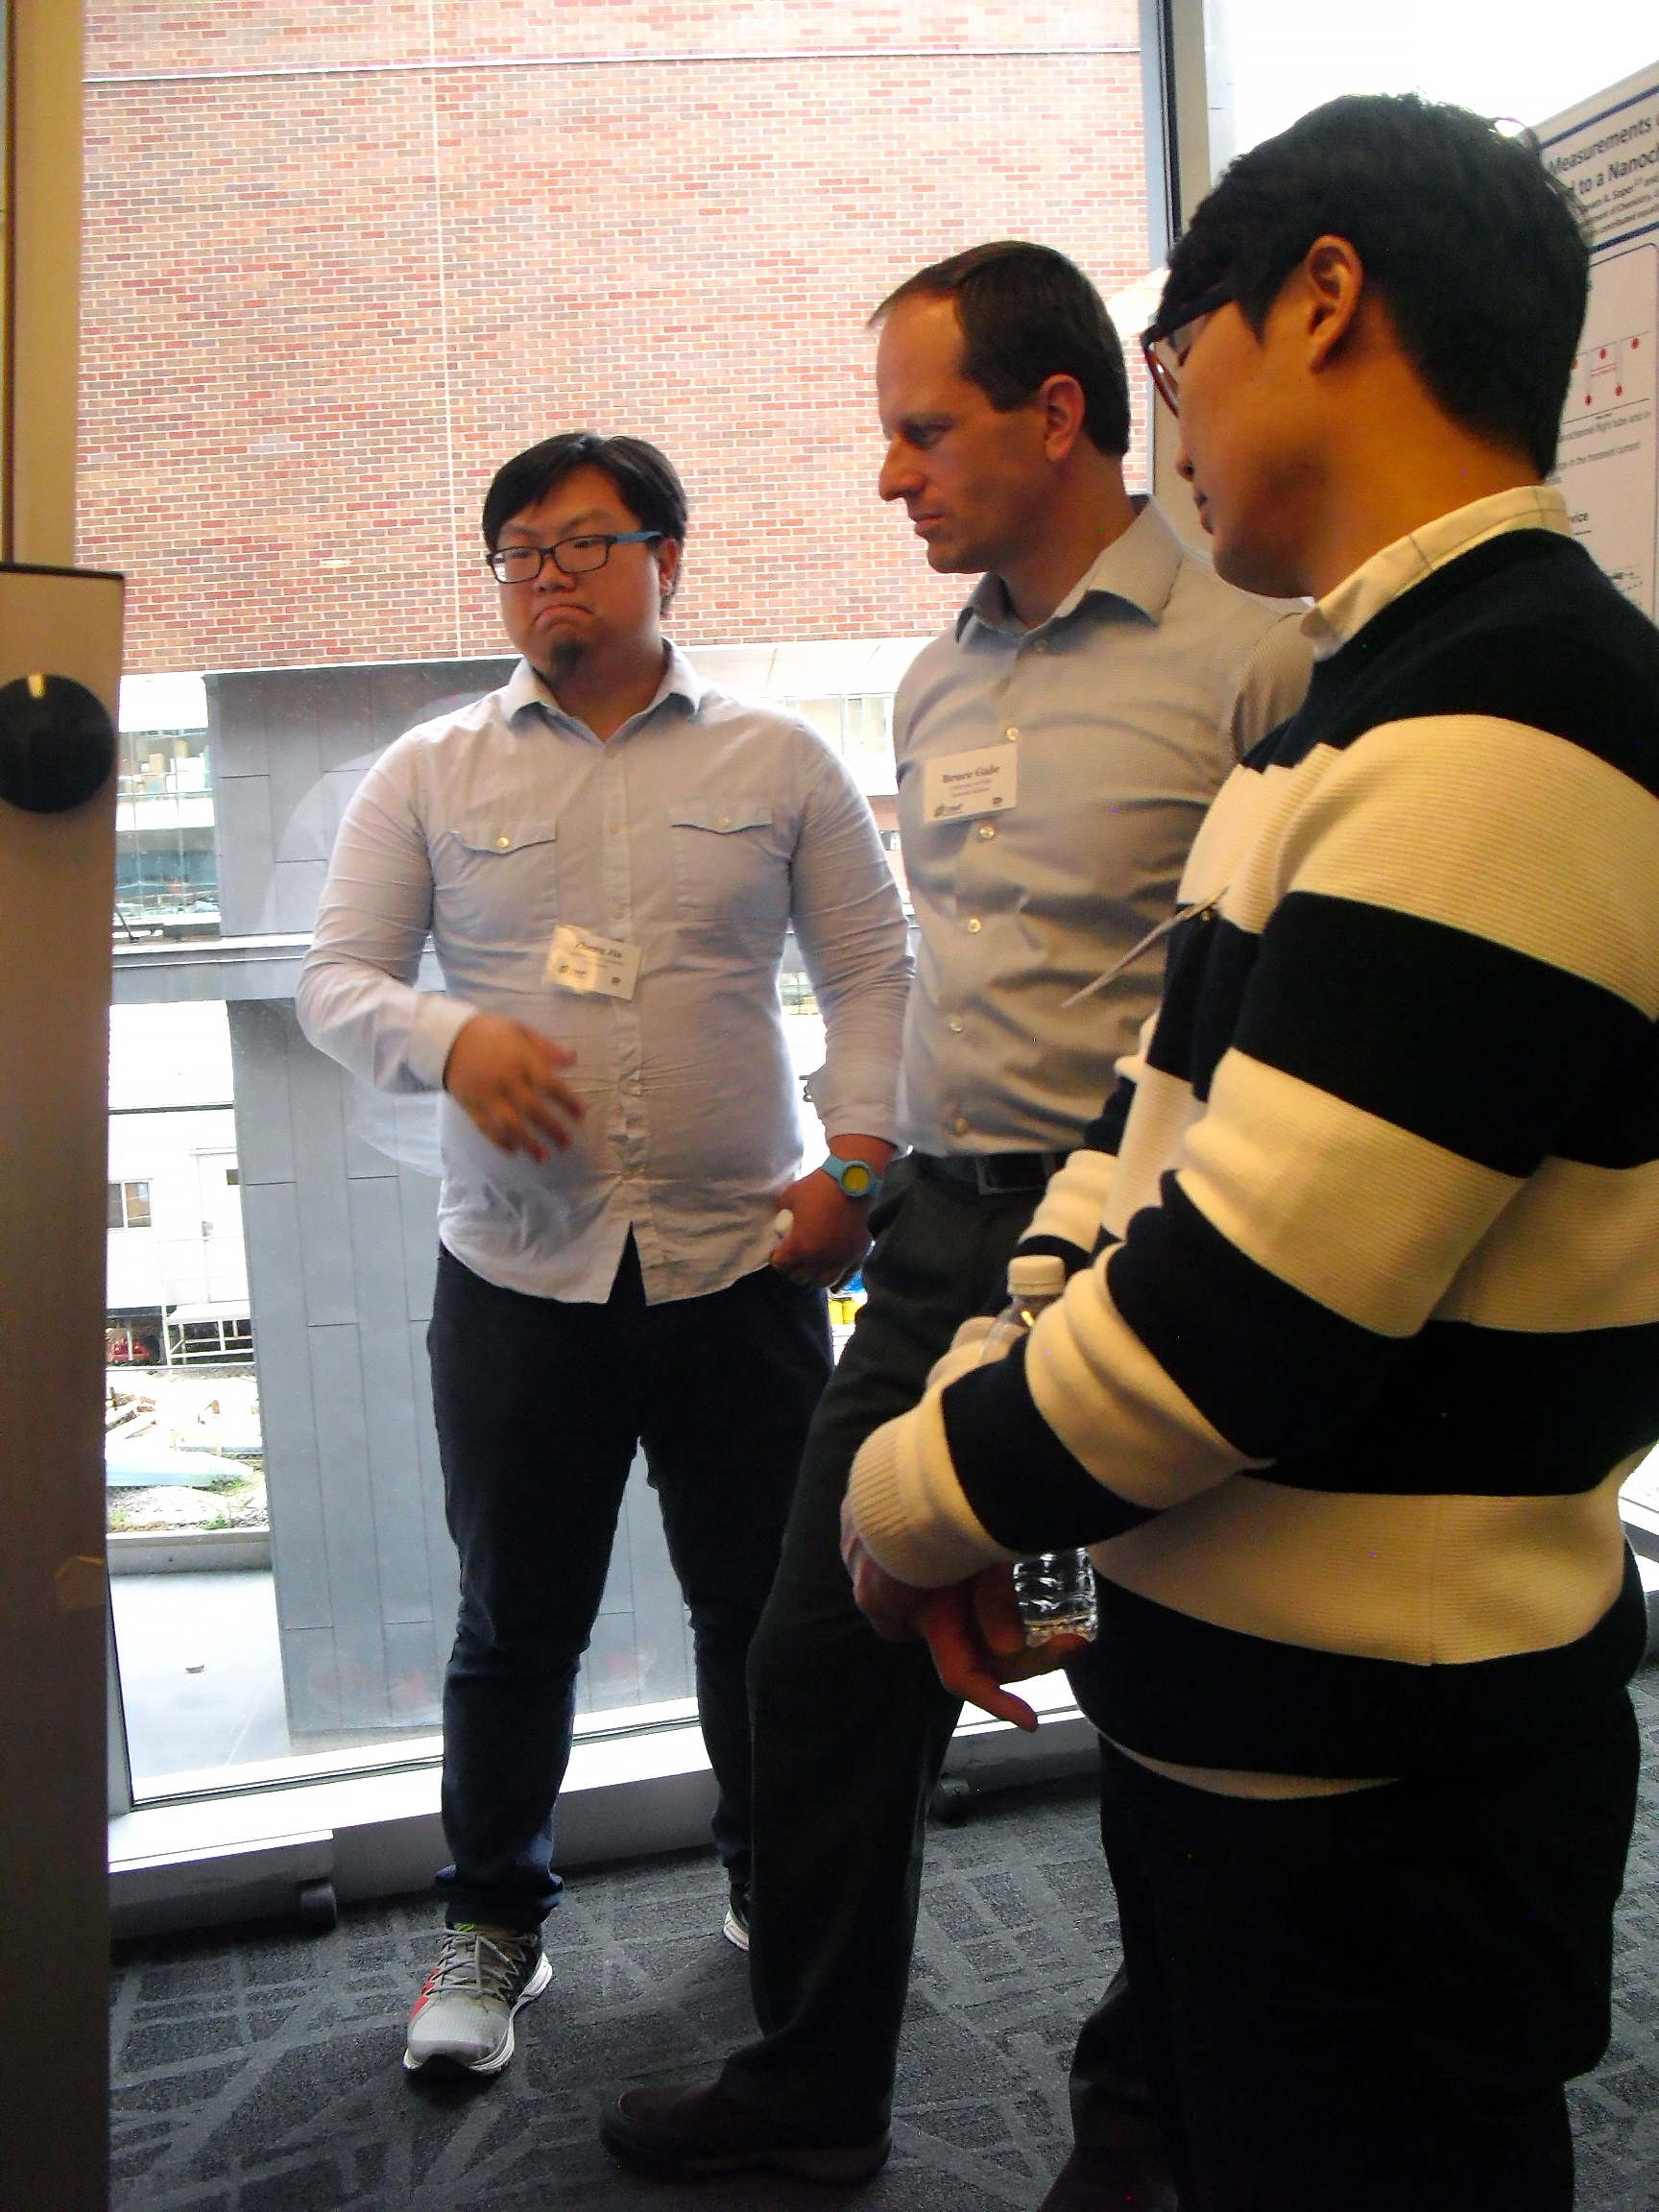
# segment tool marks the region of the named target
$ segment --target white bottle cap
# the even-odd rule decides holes
[[[1065,1290],[1066,1279],[1065,1262],[1060,1256],[1051,1254],[1017,1255],[1010,1261],[1007,1273],[1007,1286],[1010,1296],[1024,1298],[1058,1296]]]

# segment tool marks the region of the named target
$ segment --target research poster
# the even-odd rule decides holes
[[[1615,582],[1651,618],[1655,616],[1655,580],[1659,563],[1659,437],[1656,433],[1655,356],[1659,349],[1659,66],[1647,70],[1538,128],[1547,167],[1572,188],[1589,224],[1593,244],[1590,305],[1566,405],[1555,478],[1566,497],[1575,530]]]

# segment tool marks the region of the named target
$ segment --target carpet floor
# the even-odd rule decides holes
[[[769,2179],[667,2186],[626,2176],[610,2162],[593,2132],[599,2104],[622,2085],[705,2077],[752,2028],[745,1961],[718,1936],[724,1887],[711,1855],[689,1854],[575,1873],[550,1932],[555,1976],[548,1993],[518,2016],[518,2055],[493,2084],[428,2083],[400,2071],[402,2017],[433,1953],[434,1906],[421,1899],[349,1908],[326,1936],[265,1927],[150,1938],[119,1947],[112,1981],[114,2212],[727,2212],[858,2205],[860,2212],[990,2212],[1036,2206],[1069,2148],[1065,2071],[1076,2027],[1118,1960],[1115,1904],[1098,1847],[1093,1791],[1077,1785],[1013,1791],[978,1800],[966,1826],[932,1832],[890,2166],[855,2194]],[[1573,2087],[1580,2212],[1650,2212],[1659,2200],[1659,1669],[1636,1684],[1647,1750],[1641,1810],[1619,1922],[1614,2042],[1600,2069]]]

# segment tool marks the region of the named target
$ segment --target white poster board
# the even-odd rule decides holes
[[[1619,586],[1650,619],[1655,615],[1655,582],[1659,565],[1659,437],[1656,433],[1655,358],[1659,353],[1659,65],[1650,68],[1539,127],[1546,165],[1575,191],[1590,227],[1593,246],[1589,307],[1564,415],[1556,476],[1567,500],[1575,531]]]

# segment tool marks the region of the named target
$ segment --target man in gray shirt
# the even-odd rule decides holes
[[[868,807],[845,766],[802,721],[708,686],[661,633],[686,536],[685,495],[667,458],[643,441],[570,432],[506,463],[486,496],[483,529],[506,631],[523,657],[505,687],[400,737],[369,770],[343,821],[297,999],[306,1035],[364,1079],[389,1090],[443,1089],[440,1259],[429,1343],[448,1524],[461,1558],[460,1611],[444,1698],[447,1934],[409,2019],[405,2062],[493,2074],[512,2056],[514,2012],[549,1981],[540,1930],[562,1887],[551,1866],[553,1808],[570,1747],[577,1669],[600,1602],[619,1503],[637,1445],[642,1442],[693,1631],[699,1713],[718,1791],[713,1832],[732,1885],[726,1935],[746,1946],[750,1781],[744,1655],[772,1578],[806,1427],[830,1365],[824,1289],[864,1253],[871,1189],[894,1150],[896,1065],[909,967],[901,903]],[[800,1176],[800,1126],[776,980],[791,925],[826,1016],[826,1065],[812,1080],[830,1157]],[[413,988],[428,930],[445,978],[441,995]],[[781,1204],[794,1228],[774,1247]]]
[[[1047,1176],[1076,1142],[1160,993],[1163,947],[1150,948],[1075,1012],[1066,1002],[1166,919],[1193,831],[1238,757],[1301,702],[1310,660],[1294,614],[1224,585],[1123,482],[1129,390],[1118,337],[1089,278],[1049,248],[999,242],[921,271],[882,303],[876,380],[887,445],[879,493],[903,504],[934,569],[983,576],[954,625],[913,661],[895,703],[899,817],[921,946],[904,1024],[900,1129],[913,1150],[884,1177],[865,1275],[870,1300],[813,1421],[780,1570],[749,1659],[757,1770],[753,1982],[761,2035],[705,2088],[628,2092],[605,2118],[606,2145],[636,2166],[673,2176],[753,2167],[858,2179],[885,2160],[926,1806],[959,1712],[920,1644],[883,1644],[858,1614],[838,1549],[838,1516],[852,1458],[873,1427],[912,1406],[961,1321],[993,1302]],[[1068,2190],[1090,2183],[1082,2152]]]
[[[901,834],[922,944],[904,1026],[900,1128],[913,1151],[885,1176],[857,1330],[813,1421],[780,1573],[750,1656],[756,1764],[753,1990],[762,2034],[700,2089],[630,2091],[608,2111],[602,2132],[615,2155],[656,2174],[689,2176],[756,2167],[846,2181],[873,2174],[887,2155],[894,2067],[913,1939],[926,1807],[961,1708],[941,1687],[925,1646],[882,1643],[858,1613],[839,1551],[839,1510],[853,1455],[873,1428],[913,1405],[960,1321],[998,1299],[1008,1261],[1049,1174],[1078,1140],[1159,994],[1162,947],[1148,948],[1077,1011],[1065,1003],[1168,917],[1188,846],[1235,760],[1301,702],[1310,656],[1294,614],[1224,586],[1121,477],[1130,421],[1123,355],[1097,293],[1070,262],[1044,247],[983,246],[919,273],[878,309],[878,392],[887,445],[879,491],[904,506],[935,569],[983,575],[965,610],[906,673],[895,709]],[[1053,2206],[1123,2201],[1118,2166],[1082,2143]],[[1080,2080],[1112,2039],[1104,2021],[1080,2052]]]

